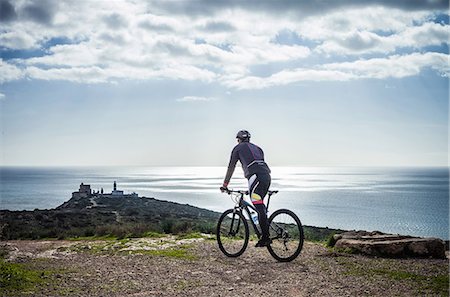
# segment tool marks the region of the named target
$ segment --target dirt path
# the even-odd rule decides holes
[[[10,250],[9,261],[26,264],[30,269],[41,271],[47,281],[23,292],[8,292],[6,296],[81,296],[262,296],[398,296],[437,295],[448,296],[448,260],[418,259],[379,259],[347,254],[337,254],[318,244],[306,243],[300,256],[292,263],[279,263],[272,258],[267,250],[254,248],[252,241],[246,252],[238,258],[228,258],[221,254],[215,241],[201,238],[179,240],[173,237],[166,238],[140,239],[117,241],[12,241],[6,242]]]
[[[96,201],[95,202],[95,198],[94,196],[89,198],[91,205],[90,205],[85,208],[89,209],[93,208],[98,207],[98,205]]]

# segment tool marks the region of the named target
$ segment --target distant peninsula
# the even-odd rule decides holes
[[[92,191],[90,185],[82,183],[77,191],[72,193],[72,197],[61,205],[54,209],[27,211],[18,211],[0,210],[0,240],[27,239],[40,239],[53,238],[62,239],[82,237],[95,237],[110,236],[118,238],[133,237],[143,237],[150,233],[180,234],[194,232],[214,234],[219,213],[185,204],[159,200],[154,198],[141,197],[136,193],[126,194],[122,191],[117,189],[117,185],[114,181],[112,193],[104,193],[103,188],[99,191]],[[342,231],[328,228],[305,227],[305,237],[310,240],[324,240],[333,234]]]
[[[219,215],[218,213],[188,205],[154,199],[154,198],[140,197],[135,193],[129,195],[117,190],[115,182],[113,193],[93,192],[90,186],[82,183],[78,191],[73,193],[71,198],[55,209],[27,211],[16,211],[0,210],[0,238],[4,240],[13,239],[29,239],[87,237],[92,236],[139,237],[144,236],[147,232],[170,233],[178,233],[194,231],[209,233],[214,229],[214,225]]]

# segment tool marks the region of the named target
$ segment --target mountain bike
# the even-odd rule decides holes
[[[234,209],[229,209],[224,212],[219,219],[216,232],[218,245],[221,251],[228,257],[237,257],[243,254],[248,245],[250,236],[249,227],[249,221],[258,239],[262,237],[261,227],[252,219],[252,214],[257,213],[256,208],[251,204],[244,200],[244,195],[248,195],[248,191],[236,190],[227,190],[226,193],[230,195],[235,205]],[[268,219],[269,223],[269,236],[271,240],[271,244],[267,246],[269,253],[277,260],[281,262],[288,262],[294,260],[300,253],[302,249],[304,241],[304,234],[302,225],[299,219],[295,213],[287,209],[278,209],[270,215]],[[277,191],[268,191],[268,195],[266,207],[268,212],[270,200],[271,196],[279,192]]]

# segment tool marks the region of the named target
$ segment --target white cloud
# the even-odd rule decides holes
[[[184,97],[176,99],[176,101],[181,102],[204,102],[213,101],[217,100],[217,98],[211,97],[191,96],[184,96]]]
[[[22,70],[14,65],[8,63],[0,59],[0,83],[16,80],[23,78],[24,74]]]
[[[334,63],[322,66],[324,68],[330,70],[341,71],[354,74],[358,78],[373,78],[378,79],[391,78],[401,78],[419,74],[423,69],[428,67],[433,69],[445,76],[449,76],[450,72],[448,61],[449,56],[445,54],[429,52],[423,54],[419,53],[415,53],[407,55],[397,55],[386,58],[379,58],[364,60],[359,60],[354,62]]]
[[[366,65],[369,69],[369,62],[360,61],[359,55],[374,54],[385,55],[385,61],[401,61],[402,67],[393,71],[387,76],[398,77],[411,73],[418,74],[424,66],[411,65],[415,60],[410,58],[400,59],[402,49],[407,48],[422,55],[425,47],[448,43],[448,25],[437,24],[431,21],[436,12],[425,5],[378,4],[367,7],[356,3],[347,6],[331,2],[321,11],[307,2],[300,1],[301,17],[291,9],[280,15],[284,8],[263,2],[255,9],[236,2],[228,7],[204,2],[205,8],[189,4],[195,13],[189,13],[176,10],[185,4],[155,2],[150,5],[144,1],[59,1],[53,9],[35,4],[35,9],[45,9],[46,17],[41,19],[20,14],[29,1],[17,1],[18,20],[6,23],[0,35],[1,46],[11,49],[28,49],[41,50],[41,56],[15,59],[1,64],[0,82],[6,82],[26,76],[32,79],[63,80],[85,83],[114,82],[120,80],[166,79],[195,80],[210,82],[216,81],[230,87],[241,88],[261,88],[300,81],[345,80],[367,77],[377,78],[386,75],[381,71],[366,72],[346,69],[347,65]],[[295,33],[299,40],[288,45],[274,42],[274,37],[284,29]],[[321,58],[331,59],[337,56],[351,57],[354,64],[341,64],[341,69],[332,63],[321,65]],[[258,77],[252,69],[264,65],[274,70],[265,77]],[[51,44],[55,38],[65,38],[70,44]],[[448,73],[434,62],[432,68],[442,73]],[[211,15],[204,13],[204,9],[214,11]],[[173,14],[168,7],[172,8],[178,12]],[[297,69],[293,65],[306,65]]]
[[[224,84],[231,88],[242,89],[262,89],[270,87],[287,85],[293,83],[307,81],[345,81],[356,78],[353,74],[341,71],[321,69],[314,69],[299,68],[292,70],[284,70],[267,77],[263,77],[249,76],[234,80],[228,80],[224,81]]]
[[[318,51],[322,51],[331,54],[342,54],[346,55],[351,54],[386,53],[394,52],[398,49],[407,47],[417,49],[427,46],[439,46],[448,42],[448,34],[450,26],[433,23],[426,23],[420,26],[409,27],[402,31],[388,36],[381,36],[375,33],[368,31],[353,31],[341,36],[337,38],[330,38],[317,48]]]
[[[31,78],[45,80],[64,80],[76,82],[81,83],[100,83],[107,82],[109,78],[109,75],[107,75],[105,70],[98,67],[83,67],[61,68],[43,69],[32,66],[27,68],[27,75]]]
[[[21,32],[19,33],[10,31],[8,32],[4,32],[0,33],[0,43],[1,43],[3,47],[7,48],[16,49],[27,49],[34,48],[36,44],[36,39],[32,36],[26,32]]]
[[[279,86],[306,81],[345,81],[361,79],[376,79],[401,78],[419,74],[425,68],[431,68],[437,71],[442,75],[448,77],[450,74],[450,69],[448,61],[449,56],[445,54],[435,53],[427,53],[423,54],[417,53],[403,56],[398,55],[387,58],[377,58],[365,60],[360,60],[352,62],[334,63],[326,64],[318,66],[314,69],[299,68],[291,70],[284,70],[267,77],[260,77],[250,76],[223,82],[230,87],[240,89],[261,89],[275,86]]]
[[[6,96],[5,94],[1,93],[0,94],[0,101],[1,101],[5,100]]]

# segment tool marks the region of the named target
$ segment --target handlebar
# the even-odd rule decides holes
[[[246,189],[245,191],[241,190],[236,190],[225,188],[224,191],[225,192],[230,195],[233,193],[235,193],[243,195],[249,195],[249,193]],[[280,191],[277,190],[275,190],[273,191],[269,190],[268,193],[269,197],[270,196],[274,194],[276,194]]]
[[[234,190],[226,188],[225,191],[228,194],[236,193],[244,195],[248,195],[249,193],[248,191],[238,190]]]

